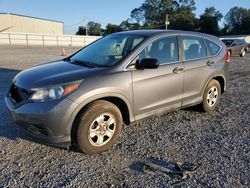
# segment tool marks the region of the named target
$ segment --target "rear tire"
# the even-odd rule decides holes
[[[244,49],[240,55],[242,57],[244,57],[246,54],[246,50]]]
[[[77,141],[80,151],[89,154],[95,154],[103,152],[109,150],[112,146],[117,140],[121,132],[122,128],[122,116],[120,111],[116,105],[107,101],[102,100],[98,100],[93,102],[86,107],[80,119],[80,122],[77,131]]]
[[[207,112],[211,112],[215,110],[215,109],[218,105],[220,100],[221,94],[221,88],[220,83],[216,80],[212,79],[208,84],[205,89],[204,93],[203,94],[203,98],[202,107],[203,111]]]

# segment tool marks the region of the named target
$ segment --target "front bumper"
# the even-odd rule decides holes
[[[36,103],[26,103],[20,106],[15,107],[13,103],[9,97],[5,97],[5,102],[9,112],[11,116],[14,121],[28,136],[36,141],[46,144],[57,145],[62,145],[60,144],[66,145],[70,144],[71,140],[70,133],[70,127],[68,124],[70,118],[73,112],[77,105],[72,101],[66,98],[60,101],[52,101]]]

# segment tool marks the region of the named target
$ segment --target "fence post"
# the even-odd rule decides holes
[[[11,47],[12,43],[11,45],[11,39],[10,34],[8,34],[9,40],[9,44]]]
[[[42,35],[42,37],[43,47],[45,45],[44,42],[44,35]]]
[[[28,47],[28,35],[26,33],[26,43]]]

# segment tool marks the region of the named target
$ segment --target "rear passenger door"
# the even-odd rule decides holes
[[[235,49],[236,54],[234,54],[238,56],[241,52],[241,48],[242,48],[240,40],[236,40],[236,51]]]
[[[182,54],[182,60],[183,58],[185,72],[184,73],[184,78],[183,95],[182,106],[185,106],[190,104],[197,103],[201,101],[201,93],[208,76],[210,73],[209,69],[210,69],[209,61],[207,58],[207,51],[205,43],[202,37],[190,36],[181,36]]]

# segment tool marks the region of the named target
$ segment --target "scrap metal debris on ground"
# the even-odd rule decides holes
[[[193,173],[197,171],[197,170],[200,166],[200,164],[184,163],[177,162],[175,163],[170,162],[163,166],[164,165],[161,165],[149,162],[150,163],[144,163],[143,170],[143,172],[149,174],[154,175],[161,174],[165,174],[175,178],[176,178],[180,179],[176,181],[171,184],[177,184],[187,180],[191,177]]]

